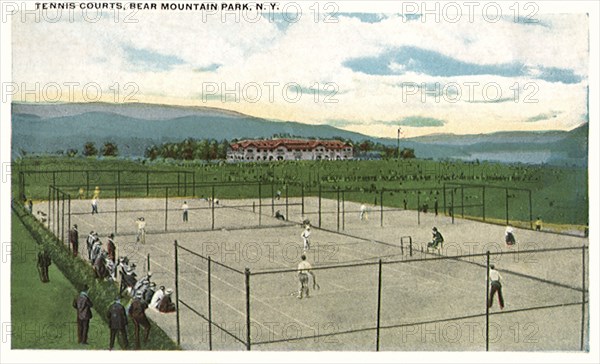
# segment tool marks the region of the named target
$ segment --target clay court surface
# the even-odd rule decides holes
[[[145,275],[148,253],[154,282],[174,288],[174,240],[179,241],[179,283],[181,344],[184,349],[209,350],[209,324],[196,314],[208,315],[207,261],[191,251],[233,268],[212,264],[212,320],[242,341],[246,341],[246,294],[244,270],[250,269],[251,350],[375,350],[379,271],[378,260],[382,258],[380,350],[394,351],[485,351],[486,256],[437,259],[446,256],[507,252],[511,254],[490,257],[502,275],[506,307],[501,311],[496,297],[490,315],[490,351],[580,351],[582,304],[582,246],[588,244],[588,239],[520,229],[514,229],[518,244],[510,249],[504,243],[504,227],[456,218],[453,224],[448,216],[421,213],[418,221],[416,212],[386,209],[382,225],[378,206],[371,206],[367,221],[359,220],[359,204],[346,201],[339,211],[336,199],[321,200],[321,228],[318,228],[318,199],[304,199],[304,215],[299,198],[289,199],[287,209],[284,200],[221,200],[214,210],[204,199],[173,199],[118,199],[117,204],[116,239],[119,256],[127,256],[137,264],[138,277]],[[80,233],[80,256],[87,256],[85,240],[89,231],[98,231],[103,242],[115,228],[115,201],[100,200],[99,214],[91,215],[90,200],[71,201],[71,224],[78,224]],[[308,260],[315,268],[339,265],[352,265],[348,267],[314,270],[321,290],[311,290],[309,299],[295,298],[298,285],[296,273],[277,271],[296,268],[302,252],[301,221],[309,218],[313,226]],[[212,350],[246,350],[245,345],[218,328],[212,327]],[[149,315],[175,340],[176,336],[176,314],[161,314],[149,311]],[[446,242],[440,251],[427,252],[425,248],[434,225],[443,233]],[[136,219],[142,215],[147,222],[146,244],[135,243]],[[533,253],[514,252],[571,246],[579,249]],[[181,206],[186,200],[190,208],[189,222],[183,222]],[[35,203],[34,211],[47,211],[47,202]],[[289,221],[276,220],[271,214],[278,209]],[[588,342],[586,305],[584,343]],[[413,253],[410,257],[408,235],[413,239]]]

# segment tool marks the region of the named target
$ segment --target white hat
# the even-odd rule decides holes
[[[168,288],[165,293],[167,295],[169,295],[173,293],[173,289],[169,288]]]

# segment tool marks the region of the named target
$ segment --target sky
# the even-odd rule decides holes
[[[528,19],[529,9],[522,8],[518,17],[507,6],[497,18],[482,16],[482,11],[467,13],[467,9],[424,15],[418,10],[408,12],[393,3],[359,9],[342,4],[331,10],[322,8],[318,17],[307,3],[300,13],[291,8],[262,14],[248,13],[236,20],[233,14],[212,14],[188,11],[122,11],[117,18],[114,12],[104,11],[95,22],[83,19],[80,10],[69,16],[65,13],[55,22],[56,12],[50,11],[37,22],[33,16],[12,20],[13,82],[20,86],[12,100],[29,102],[68,101],[145,102],[166,104],[217,107],[268,119],[327,125],[374,136],[396,138],[400,127],[402,138],[438,133],[470,134],[512,130],[570,130],[588,120],[587,98],[589,61],[588,16],[584,13],[554,13],[541,10]],[[37,82],[40,97],[19,93],[24,89],[34,89]]]

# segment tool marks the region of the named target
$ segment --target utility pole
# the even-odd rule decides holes
[[[401,127],[399,127],[397,131],[397,153],[398,161],[400,158],[400,137],[402,132],[401,131]]]

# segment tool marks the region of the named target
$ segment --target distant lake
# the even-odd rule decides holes
[[[555,152],[549,151],[522,151],[493,153],[493,152],[486,153],[488,152],[473,153],[469,156],[462,156],[457,158],[466,161],[474,161],[478,159],[481,161],[485,160],[488,161],[493,161],[507,163],[516,163],[537,164],[548,163],[558,158],[568,158],[565,152]]]

